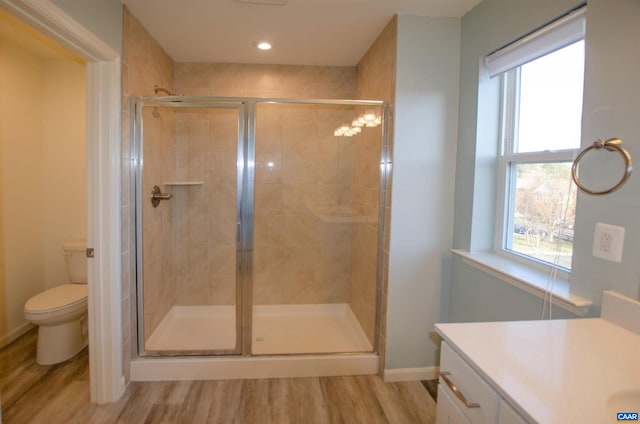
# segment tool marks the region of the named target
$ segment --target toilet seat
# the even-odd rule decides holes
[[[44,291],[34,296],[27,301],[24,309],[26,313],[35,315],[42,314],[52,314],[50,313],[64,310],[68,311],[74,309],[86,307],[87,301],[87,284],[64,284]]]

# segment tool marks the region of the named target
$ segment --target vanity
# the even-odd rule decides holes
[[[640,302],[622,296],[613,292],[605,292],[603,296],[602,317],[598,318],[563,320],[436,324],[436,330],[442,338],[440,373],[436,424],[475,423],[618,423],[618,413],[640,413]]]

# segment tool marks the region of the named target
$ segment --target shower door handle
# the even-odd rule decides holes
[[[155,185],[152,190],[151,195],[151,200],[152,206],[155,208],[159,206],[160,200],[168,200],[174,197],[170,194],[166,193],[162,193],[160,187],[156,185]]]

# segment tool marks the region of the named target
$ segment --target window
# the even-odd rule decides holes
[[[498,222],[497,250],[536,262],[549,264],[570,270],[573,249],[573,227],[575,216],[576,189],[571,180],[571,164],[580,146],[584,63],[583,12],[580,16],[582,32],[567,38],[559,46],[556,38],[548,38],[550,31],[547,27],[527,37],[536,40],[536,51],[531,54],[531,46],[521,40],[518,48],[510,46],[510,53],[521,57],[504,62],[498,74],[502,83],[501,142],[499,156],[500,188]],[[537,34],[543,34],[549,47],[546,52]],[[553,23],[555,31],[567,24],[566,18],[563,24]],[[568,21],[575,24],[575,12]],[[519,50],[525,50],[524,56]]]

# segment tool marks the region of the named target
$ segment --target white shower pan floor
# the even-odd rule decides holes
[[[234,350],[236,345],[235,316],[235,306],[173,306],[158,325],[145,344],[145,349],[154,351],[215,350]]]
[[[357,352],[370,352],[373,348],[348,304],[312,304],[310,305],[254,305],[253,314],[252,355]],[[160,323],[147,342],[145,348],[150,351],[233,350],[236,344],[235,306],[174,306]]]
[[[348,304],[317,304],[313,305],[259,305],[254,307],[252,354],[281,354],[359,352],[371,351],[372,347],[358,321]]]

